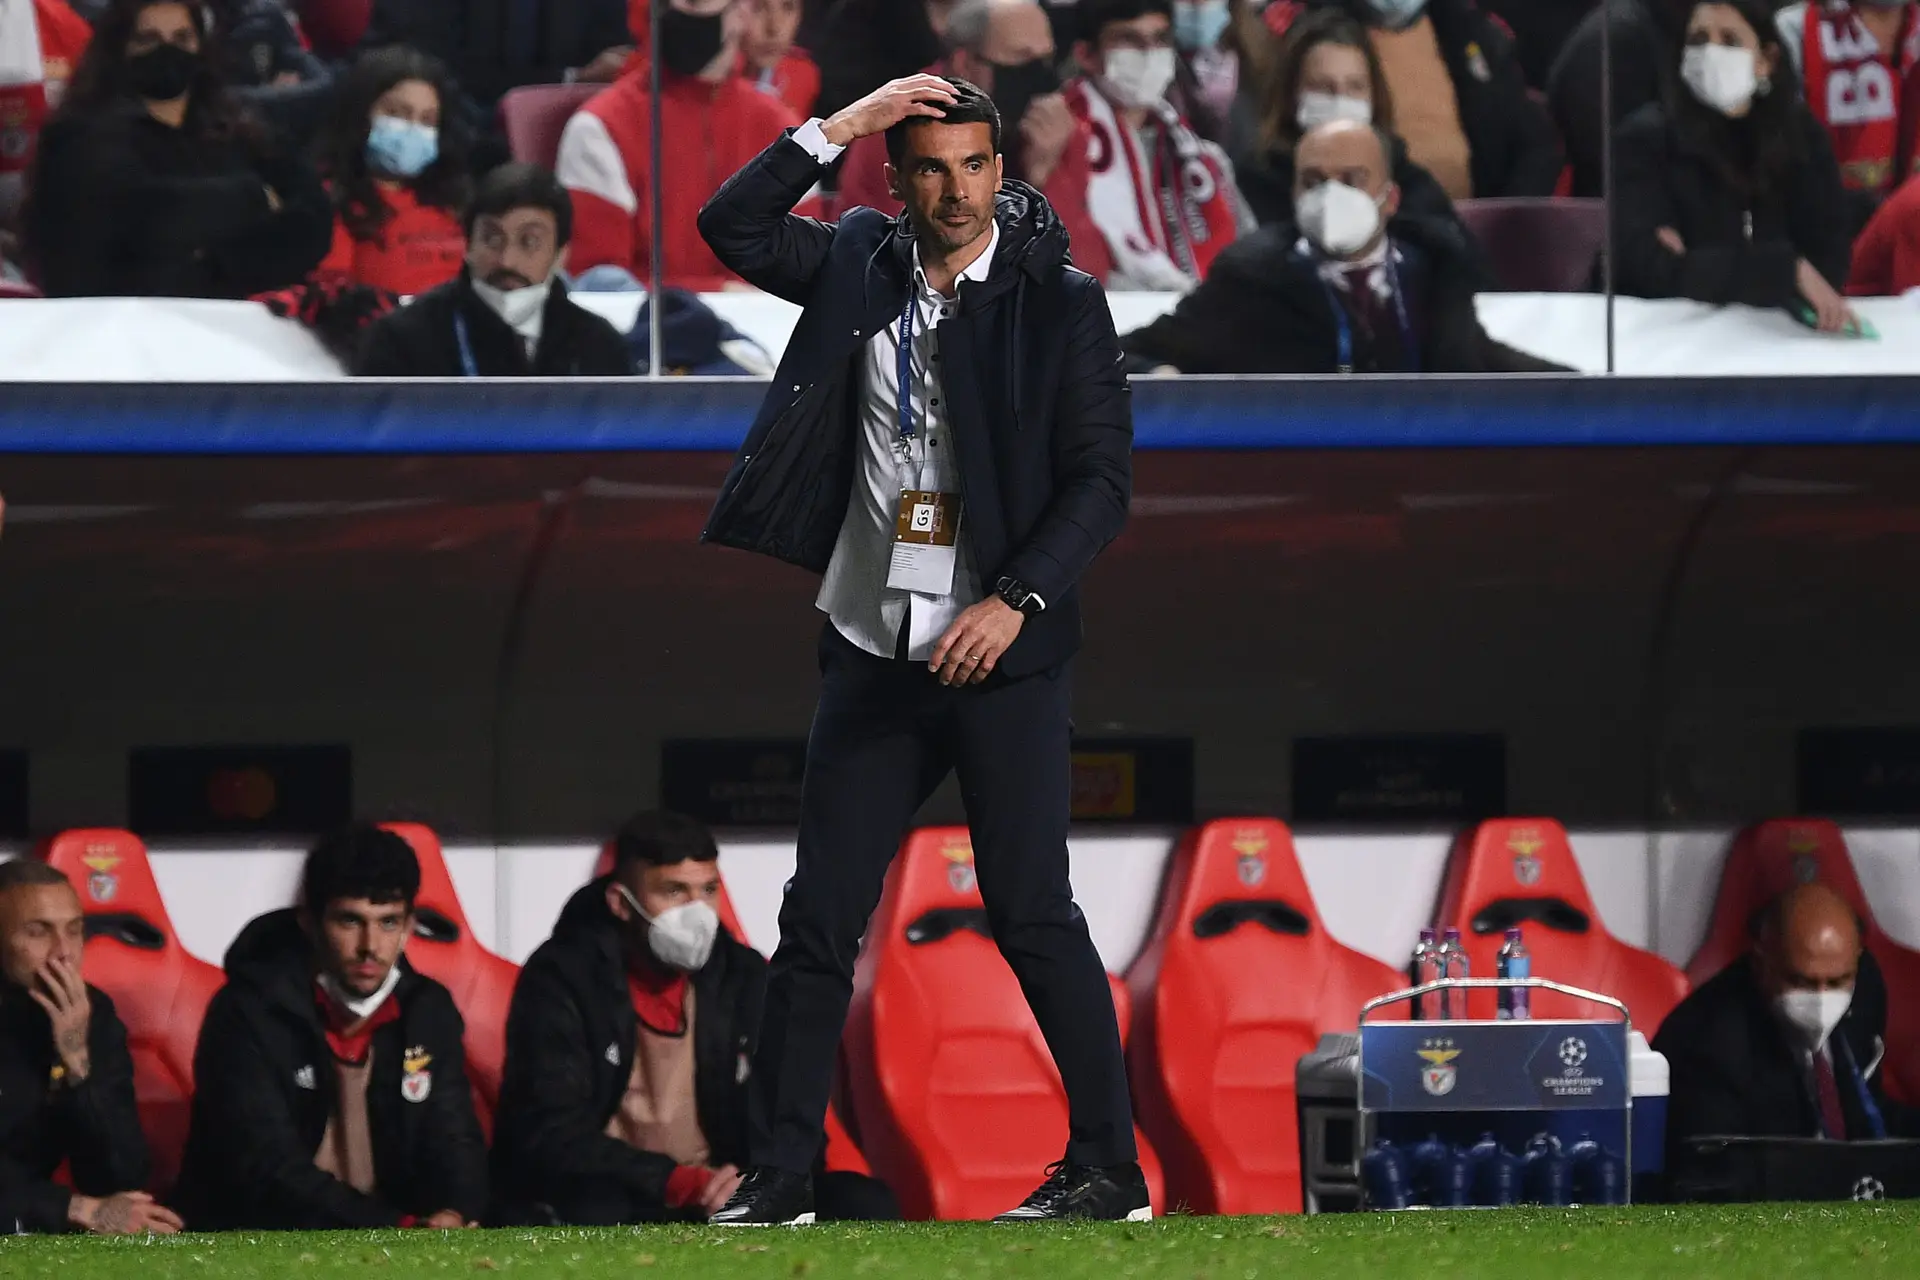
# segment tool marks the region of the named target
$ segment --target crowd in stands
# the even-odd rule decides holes
[[[598,326],[566,324],[592,349],[546,351],[532,324],[565,303],[565,279],[639,293],[653,277],[690,294],[740,287],[698,235],[696,211],[749,158],[810,117],[828,117],[889,80],[927,71],[979,84],[1001,108],[1007,176],[1040,190],[1070,232],[1074,262],[1113,289],[1188,294],[1182,320],[1137,337],[1137,362],[1181,371],[1499,369],[1514,364],[1471,326],[1471,293],[1499,286],[1462,202],[1600,196],[1606,188],[1601,36],[1612,38],[1612,227],[1616,286],[1625,295],[1779,307],[1821,331],[1861,331],[1848,295],[1893,295],[1920,285],[1920,0],[1311,0],[654,0],[514,0],[0,0],[0,276],[54,296],[133,295],[259,299],[314,326],[351,363],[378,321],[409,298],[480,308],[468,360],[441,334],[432,359],[389,353],[361,363],[388,373],[600,371],[607,345]],[[480,275],[471,200],[482,179],[509,160],[551,168],[572,204],[552,217],[550,278],[501,289]],[[800,211],[900,207],[883,146],[854,146]],[[502,121],[525,86],[581,86],[542,154],[511,154]],[[1346,277],[1377,258],[1397,322],[1383,334]],[[1300,149],[1334,124],[1340,151],[1382,149],[1346,169],[1303,168]],[[1357,192],[1372,201],[1377,234],[1350,255],[1336,245],[1358,222]],[[1246,336],[1242,313],[1301,336],[1262,344]],[[1239,332],[1226,344],[1175,335],[1188,321]],[[662,84],[659,171],[651,148],[654,61]],[[661,262],[652,262],[657,187]]]

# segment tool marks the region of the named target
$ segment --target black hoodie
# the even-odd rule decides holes
[[[957,312],[941,323],[942,376],[965,508],[963,525],[982,584],[990,591],[1002,575],[1022,582],[1046,602],[1045,611],[1029,618],[998,668],[1015,678],[1056,666],[1074,653],[1081,639],[1078,580],[1124,525],[1130,496],[1132,416],[1121,354],[1102,287],[1070,264],[1068,233],[1040,192],[1009,179],[995,202],[1000,237],[986,280],[960,284]],[[805,308],[703,534],[703,541],[751,550],[824,573],[843,523],[864,438],[860,428],[868,341],[900,318],[912,281],[915,253],[909,220],[858,207],[831,225],[791,213],[819,178],[823,167],[788,135],[776,140],[719,190],[699,214],[700,231],[721,262],[753,285]]]
[[[392,1226],[450,1209],[478,1221],[487,1205],[487,1153],[467,1078],[462,1045],[463,1022],[447,990],[401,961],[402,976],[392,994],[401,1016],[375,1030],[367,1101],[378,1193],[366,1196],[323,1171],[314,1162],[335,1100],[336,1074],[316,996],[311,945],[290,908],[258,917],[243,930],[225,956],[227,983],[210,1004],[196,1048],[193,1115],[176,1205],[191,1228],[317,1229]],[[404,1062],[429,1078],[423,1091],[417,1079],[403,1091]]]
[[[565,1219],[569,1203],[616,1188],[637,1214],[666,1216],[666,1182],[677,1165],[669,1156],[637,1150],[605,1132],[629,1084],[638,1026],[630,992],[619,924],[605,905],[607,878],[601,877],[573,894],[550,937],[529,959],[517,984],[509,1013],[505,1070],[496,1116],[495,1176],[507,1217],[519,1219],[533,1205],[544,1205]],[[696,1105],[713,1166],[748,1164],[746,1082],[764,991],[766,961],[721,929],[707,963],[693,975]]]

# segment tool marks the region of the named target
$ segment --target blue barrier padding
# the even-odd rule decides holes
[[[1920,378],[1679,379],[1523,376],[1503,378],[1196,378],[1135,380],[1136,443],[1141,449],[1436,448],[1593,446],[1920,443]],[[0,384],[0,454],[396,454],[734,450],[764,393],[765,383],[726,379],[670,379],[659,382],[556,380],[277,383],[273,384]]]

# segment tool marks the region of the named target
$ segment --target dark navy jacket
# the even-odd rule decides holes
[[[1077,584],[1098,553],[1123,529],[1130,496],[1132,419],[1122,357],[1099,282],[1071,266],[1067,232],[1039,192],[1010,180],[996,202],[1000,239],[987,280],[961,283],[957,314],[942,323],[943,389],[948,397],[965,507],[963,528],[987,591],[1003,576],[1019,579],[1046,601],[999,663],[1001,673],[1014,678],[1057,666],[1078,648],[1081,631]],[[866,344],[882,327],[897,323],[910,289],[915,251],[906,220],[858,207],[831,225],[790,213],[822,175],[822,169],[800,145],[783,136],[730,179],[701,211],[699,228],[721,262],[752,284],[805,308],[703,534],[703,541],[757,552],[824,573],[847,509],[858,458]]]

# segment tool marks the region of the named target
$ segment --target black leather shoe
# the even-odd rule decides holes
[[[810,1176],[772,1168],[757,1168],[747,1173],[730,1199],[709,1221],[712,1225],[735,1226],[808,1225],[816,1222]]]
[[[998,1223],[1076,1219],[1138,1222],[1151,1221],[1153,1213],[1144,1176],[1138,1163],[1106,1167],[1079,1166],[1062,1161],[1048,1167],[1048,1178],[1021,1205],[992,1219]]]

